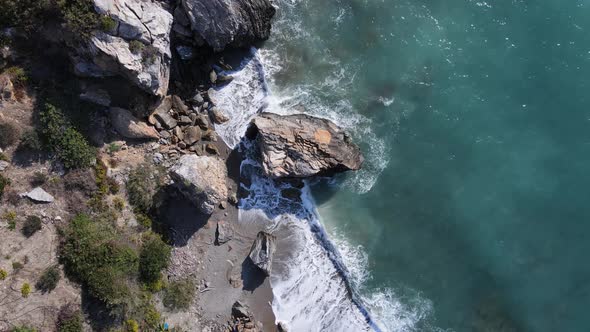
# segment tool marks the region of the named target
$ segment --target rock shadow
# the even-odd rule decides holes
[[[264,272],[253,263],[250,257],[246,257],[242,264],[242,269],[241,276],[243,283],[243,290],[252,292],[256,289],[263,284],[267,276]]]
[[[211,216],[204,214],[195,206],[183,197],[173,186],[167,189],[167,197],[164,204],[159,208],[158,219],[166,229],[168,239],[173,246],[178,247],[182,247],[187,245],[189,239],[200,229],[206,225]]]

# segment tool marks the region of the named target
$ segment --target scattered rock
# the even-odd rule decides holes
[[[9,162],[0,160],[0,171],[3,171],[7,169],[10,164]]]
[[[209,75],[210,82],[213,84],[216,84],[217,80],[217,72],[216,74],[215,70],[212,70]]]
[[[219,221],[217,222],[216,233],[216,244],[219,245],[226,243],[232,239],[233,235],[233,229],[232,229],[230,224],[224,221]]]
[[[172,135],[167,131],[163,130],[164,131],[160,131],[160,133],[159,133],[161,137],[165,139],[169,139]]]
[[[181,128],[177,126],[173,130],[174,135],[180,140],[183,140],[184,136],[184,134]]]
[[[193,101],[199,105],[204,103],[204,98],[200,95],[202,94],[198,93],[193,97]]]
[[[111,103],[111,98],[107,91],[94,86],[87,89],[79,96],[81,100],[87,101],[105,107],[109,107]]]
[[[237,195],[238,194],[234,193],[230,195],[228,199],[229,203],[233,205],[237,205],[238,201]]]
[[[233,304],[232,309],[232,315],[236,318],[248,318],[250,315],[248,308],[243,304],[239,301],[237,301]]]
[[[238,1],[220,0],[216,1],[206,0],[182,0],[181,2],[196,38],[205,42],[216,51],[221,51],[228,46],[235,47],[249,46],[254,42],[267,39],[270,34],[271,20],[276,10],[270,0],[258,0]]]
[[[272,257],[274,253],[275,249],[275,237],[271,235],[264,232],[259,232],[255,241],[250,251],[249,256],[253,263],[257,266],[269,276],[271,272],[272,262]]]
[[[289,177],[307,177],[319,174],[327,174],[349,170],[359,170],[363,162],[363,157],[360,150],[343,130],[328,120],[301,114],[287,116],[283,116],[271,113],[262,113],[253,120],[248,134],[249,138],[255,136],[262,155],[263,170],[269,176],[274,178]]]
[[[202,139],[207,141],[216,142],[217,140],[217,136],[216,132],[210,129],[207,129],[205,133],[202,135]]]
[[[216,107],[214,107],[210,109],[209,113],[213,122],[217,124],[221,124],[226,122],[229,121],[229,118],[222,112]]]
[[[54,201],[54,197],[48,193],[40,187],[36,187],[38,188],[35,188],[29,192],[22,195],[20,196],[25,197],[26,197],[38,203],[51,203]]]
[[[7,75],[0,75],[0,100],[9,101],[15,101],[16,99],[14,93],[14,86],[9,76]]]
[[[209,122],[206,115],[202,114],[201,114],[199,115],[198,115],[195,121],[195,125],[199,126],[201,129],[206,130],[209,128]]]
[[[177,126],[178,124],[176,120],[167,112],[155,112],[153,115],[160,123],[163,127],[167,129],[171,129]]]
[[[181,125],[188,125],[192,124],[192,121],[190,117],[185,115],[183,115],[178,119],[178,123]]]
[[[175,110],[182,114],[188,115],[189,113],[189,109],[183,101],[179,96],[174,95],[173,97],[172,95],[172,103]]]
[[[199,208],[204,214],[211,214],[221,201],[227,200],[228,193],[227,184],[227,169],[224,161],[218,158],[214,157],[190,155],[184,155],[179,160],[177,164],[170,169],[170,175],[176,184],[179,190],[183,193],[185,197]]]
[[[183,139],[186,144],[190,146],[197,142],[201,139],[201,130],[197,127],[190,127],[185,131],[184,135],[184,139]]]
[[[129,111],[121,108],[114,107],[109,110],[109,114],[112,126],[114,127],[116,131],[124,137],[134,139],[158,139],[159,136],[156,130],[152,127],[134,117]]]
[[[205,145],[205,151],[209,153],[214,155],[218,155],[220,154],[218,148],[214,145],[210,143],[209,143]]]

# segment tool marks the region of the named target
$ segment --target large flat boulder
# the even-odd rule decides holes
[[[271,20],[276,11],[270,0],[182,0],[181,4],[185,15],[179,12],[177,24],[188,23],[188,27],[193,31],[195,40],[199,43],[206,43],[216,51],[220,51],[228,47],[241,47],[248,46],[257,41],[269,39],[271,25]]]
[[[78,47],[73,57],[76,73],[81,76],[90,77],[101,77],[119,75],[126,78],[148,93],[159,96],[165,96],[168,89],[171,62],[170,39],[173,17],[159,2],[150,0],[93,0],[96,11],[100,14],[110,16],[116,23],[116,27],[111,31],[97,31],[84,46]]]
[[[299,178],[360,169],[363,162],[363,157],[359,147],[354,144],[346,132],[328,120],[301,114],[283,116],[271,113],[262,113],[252,120],[249,136],[256,135],[256,139],[261,155],[261,159],[264,172],[272,178],[293,177]]]
[[[170,175],[179,189],[187,199],[195,205],[205,214],[212,214],[215,209],[221,202],[226,201],[228,197],[227,180],[228,173],[224,161],[219,158],[206,156],[188,155],[184,155],[179,160],[170,170]]]

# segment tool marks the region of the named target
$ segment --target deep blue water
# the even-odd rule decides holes
[[[264,55],[281,68],[274,68],[270,85],[284,106],[331,118],[351,130],[367,156],[365,171],[340,177],[335,183],[321,183],[313,189],[324,223],[345,256],[356,288],[363,294],[367,305],[389,331],[590,331],[590,266],[587,255],[590,251],[590,99],[590,1],[476,1],[342,0],[338,1],[280,0],[278,18]]]

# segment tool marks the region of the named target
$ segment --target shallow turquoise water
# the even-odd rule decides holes
[[[281,0],[274,34],[262,52],[278,67],[272,69],[271,86],[281,107],[290,107],[333,119],[352,131],[368,156],[365,171],[313,187],[322,219],[345,256],[356,286],[375,315],[391,331],[455,330],[459,331],[590,331],[590,266],[586,255],[590,250],[590,208],[587,202],[590,183],[590,101],[588,96],[590,71],[590,1],[467,1],[351,0],[345,1]]]

